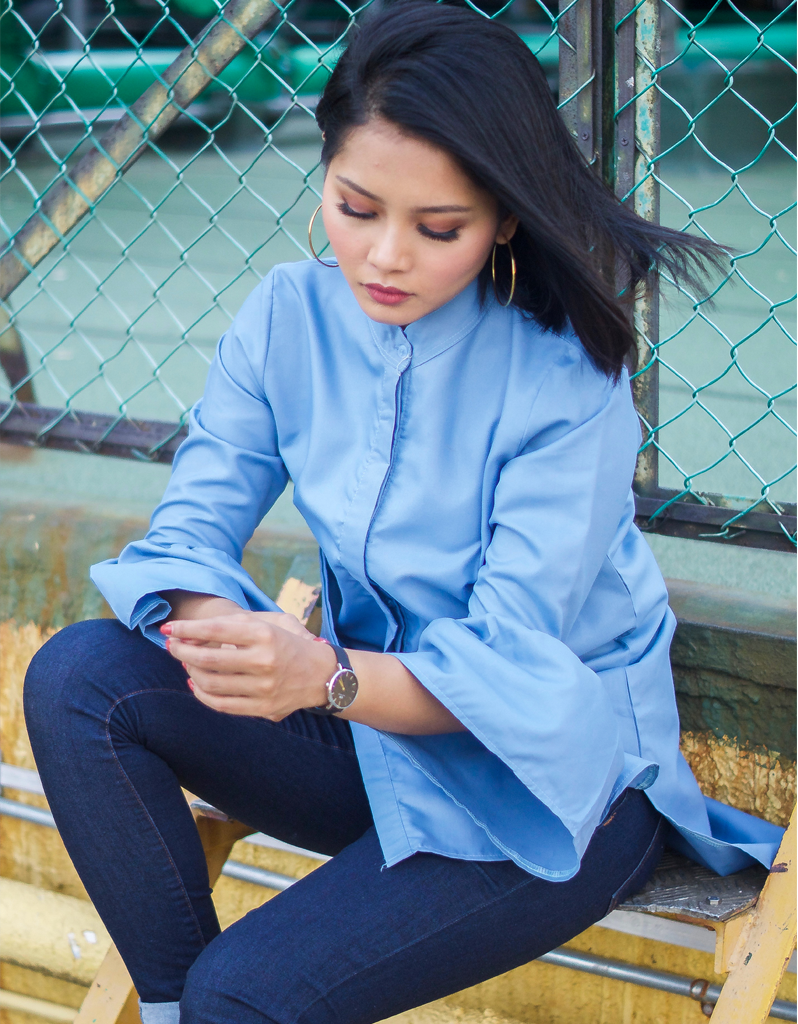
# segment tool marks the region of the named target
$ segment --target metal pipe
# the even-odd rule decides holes
[[[88,5],[87,0],[66,0],[64,12],[61,16],[65,18],[65,50],[71,50],[82,51],[88,36]]]
[[[607,978],[688,997],[710,1007],[718,1001],[722,986],[710,983],[702,979],[693,979],[657,970],[567,949],[561,947],[537,958],[540,962],[588,973]],[[781,1020],[796,1021],[796,1004],[783,1000],[775,1000],[771,1009],[770,1016]]]
[[[6,299],[39,262],[57,245],[144,151],[149,141],[157,139],[260,30],[282,11],[270,0],[231,0],[220,13],[176,59],[164,73],[162,79],[151,86],[95,144],[94,148],[41,201],[37,210],[18,231],[0,259],[0,298]]]
[[[50,811],[37,807],[0,797],[0,814],[53,828],[56,828],[53,816]]]
[[[228,859],[221,871],[222,875],[268,888],[283,891],[296,882],[296,878]]]

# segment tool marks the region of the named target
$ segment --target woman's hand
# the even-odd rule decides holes
[[[315,638],[295,616],[284,613],[244,611],[226,599],[172,590],[164,594],[177,612],[186,613],[186,618],[174,618],[161,626],[170,653],[184,665],[195,696],[208,707],[225,713],[266,718],[278,722],[298,709],[327,705],[326,683],[337,669],[337,659],[330,645],[312,642]],[[393,655],[348,649],[348,654],[359,682],[358,698],[339,717],[383,731],[410,734],[429,734],[462,731],[464,727]]]
[[[175,620],[164,624],[160,630],[167,638],[167,650],[186,667],[195,697],[212,709],[232,714],[260,717],[279,721],[297,709],[327,704],[326,683],[337,667],[336,655],[328,645],[312,642],[314,638],[293,614],[238,611],[207,619]]]

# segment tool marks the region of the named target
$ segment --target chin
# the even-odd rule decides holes
[[[404,326],[424,316],[426,311],[419,311],[414,303],[405,303],[395,306],[387,306],[367,298],[365,302],[358,300],[359,305],[369,318],[378,323],[394,326]]]

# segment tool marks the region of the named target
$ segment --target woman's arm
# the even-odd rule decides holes
[[[195,593],[183,590],[175,589],[160,592],[161,596],[170,604],[171,611],[164,621],[169,622],[175,620],[194,620],[240,613],[242,608],[233,601],[226,598],[213,596],[209,594]]]
[[[245,612],[229,601],[230,609],[218,604],[221,599],[178,592],[176,608],[188,611],[186,619],[175,618],[161,626],[169,652],[187,667],[195,696],[209,707],[226,713],[260,717],[278,721],[298,709],[327,704],[325,684],[337,668],[336,655],[330,645],[312,642],[314,638],[293,615]],[[382,731],[416,735],[463,731],[463,726],[393,655],[347,650],[359,684],[358,695],[350,708],[341,713],[341,717]],[[197,618],[191,613],[212,608],[213,618]]]

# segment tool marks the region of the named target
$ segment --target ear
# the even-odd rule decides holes
[[[519,224],[518,217],[510,213],[500,222],[496,237],[496,244],[505,244],[512,239],[515,234]]]

